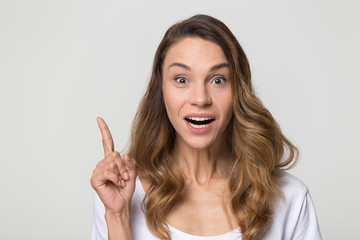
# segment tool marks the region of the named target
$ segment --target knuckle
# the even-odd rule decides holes
[[[122,175],[123,174],[127,171],[126,169],[122,167],[122,168],[119,169],[119,173]]]
[[[110,175],[110,171],[108,170],[104,170],[103,174],[105,177]]]
[[[105,170],[104,170],[103,174],[105,178],[110,179],[112,179],[115,174],[111,171],[107,169]]]
[[[120,158],[116,158],[118,159],[115,159],[116,164],[120,167],[122,167],[123,163],[122,159]]]
[[[100,160],[96,166],[97,167],[98,167],[102,166],[103,160],[101,162]]]
[[[119,170],[122,172],[125,172],[126,170],[126,166],[123,164],[121,165]]]
[[[113,161],[112,163],[110,163],[109,167],[112,169],[116,167],[116,165]]]
[[[120,157],[120,153],[118,151],[114,151],[112,154],[113,157]]]
[[[94,176],[93,175],[90,179],[90,183],[93,188],[95,188],[96,184],[95,185],[96,181],[96,177]]]

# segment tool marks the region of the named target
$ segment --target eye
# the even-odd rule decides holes
[[[224,84],[226,80],[226,78],[222,77],[216,77],[210,82],[213,84],[218,84],[216,85]]]
[[[176,77],[175,80],[178,84],[184,84],[188,83],[188,80],[184,77]]]

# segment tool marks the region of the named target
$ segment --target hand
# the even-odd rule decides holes
[[[92,186],[99,196],[105,206],[106,212],[115,215],[123,214],[123,212],[129,210],[131,199],[135,189],[135,183],[137,174],[136,171],[136,161],[125,154],[122,159],[118,151],[114,151],[114,143],[111,134],[107,125],[102,118],[98,117],[97,121],[101,132],[105,158],[98,163],[94,171],[90,181]]]

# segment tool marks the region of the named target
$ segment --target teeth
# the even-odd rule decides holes
[[[194,128],[203,128],[207,126],[208,125],[210,124],[198,125],[196,125],[189,122],[190,125]]]
[[[187,119],[190,119],[196,121],[200,121],[211,120],[211,118],[201,117],[190,117]]]

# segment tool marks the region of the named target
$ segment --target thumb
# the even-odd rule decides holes
[[[129,173],[129,177],[132,179],[135,179],[137,175],[136,164],[136,163],[135,159],[131,158],[127,155],[127,154],[123,156],[123,160],[124,160],[123,162],[126,168],[128,173]]]

